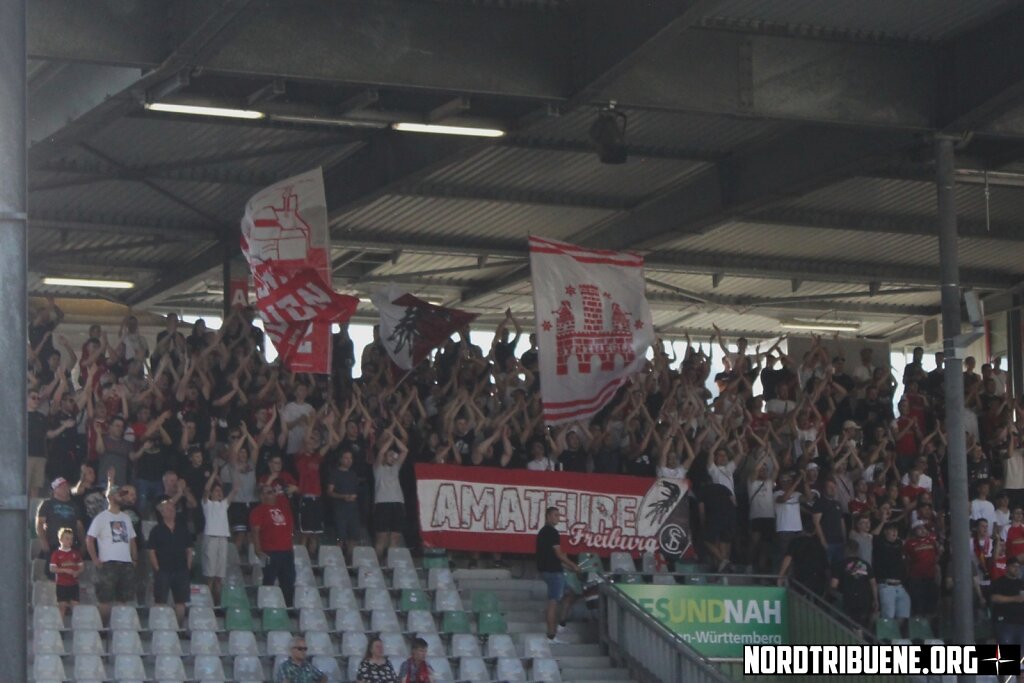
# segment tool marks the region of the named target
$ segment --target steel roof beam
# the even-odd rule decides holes
[[[864,214],[808,208],[778,206],[743,217],[744,222],[759,224],[789,226],[816,229],[854,230],[859,232],[916,235],[938,237],[934,216],[918,216],[875,214]],[[960,218],[957,223],[961,238],[989,239],[1016,242],[1024,241],[1024,224],[996,222],[987,227],[983,221],[973,221]]]
[[[1000,15],[984,25],[955,39],[943,52],[945,63],[940,75],[944,86],[938,90],[938,123],[950,132],[956,132],[981,129],[1001,134],[1024,135],[1019,106],[1024,104],[1024,45],[1020,39],[1024,32],[1024,8],[1018,4],[1013,9]],[[1016,115],[1011,112],[1018,108]]]
[[[634,203],[626,199],[608,196],[576,193],[570,192],[487,187],[474,185],[462,185],[428,182],[422,182],[400,188],[394,193],[401,195],[462,200],[513,203],[548,206],[571,207],[617,211],[628,209]]]
[[[191,226],[171,224],[166,225],[157,223],[148,224],[132,220],[123,216],[112,217],[108,220],[97,216],[87,216],[63,212],[56,213],[43,211],[33,211],[29,223],[30,240],[35,230],[39,230],[96,233],[130,236],[141,236],[148,235],[164,237],[169,240],[187,241],[192,240],[215,240],[219,237],[216,232]]]

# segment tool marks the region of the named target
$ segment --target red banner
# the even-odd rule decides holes
[[[659,548],[659,534],[683,499],[687,486],[682,481],[616,475],[586,474],[447,465],[415,464],[421,535],[425,547],[442,547],[446,549],[534,554],[536,546],[536,535],[544,524],[546,508],[552,506],[561,509],[563,520],[559,527],[563,548],[567,553],[594,552],[605,557],[613,552],[630,552],[635,556]]]

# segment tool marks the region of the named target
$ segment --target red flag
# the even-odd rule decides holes
[[[389,355],[398,367],[407,370],[414,368],[427,357],[431,350],[440,346],[454,333],[477,318],[476,314],[432,304],[392,286],[375,294],[373,300],[380,313],[380,338]]]

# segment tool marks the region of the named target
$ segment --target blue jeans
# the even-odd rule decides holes
[[[1001,644],[1017,644],[1024,647],[1024,624],[997,622],[995,626],[998,642]]]
[[[910,617],[911,598],[910,597],[903,585],[891,585],[880,582],[878,586],[880,609],[880,616],[883,618],[894,619],[892,618],[903,619]]]
[[[547,586],[547,596],[549,601],[561,601],[565,591],[566,581],[564,572],[543,572],[541,575]]]
[[[841,542],[836,543],[828,543],[825,548],[828,562],[830,569],[833,568],[842,563],[845,558],[845,543]]]

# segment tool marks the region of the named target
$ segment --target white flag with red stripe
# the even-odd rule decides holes
[[[324,185],[321,168],[267,186],[247,202],[241,225],[240,247],[253,272],[256,304],[265,323],[266,332],[274,344],[285,367],[294,372],[331,374],[331,324],[346,322],[358,306],[358,298],[334,293],[331,283],[330,246]]]
[[[619,387],[643,367],[646,351],[654,342],[652,316],[646,299],[642,257],[633,253],[588,249],[561,242],[530,236],[531,269],[535,306],[544,421],[548,424],[589,419],[610,401]]]

